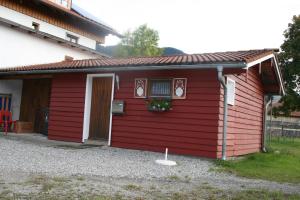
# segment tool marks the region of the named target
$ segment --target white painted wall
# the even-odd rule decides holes
[[[15,29],[1,25],[0,26],[0,68],[15,66],[22,66],[26,65],[47,63],[63,61],[66,55],[74,58],[75,59],[80,59],[99,58],[99,55],[94,55],[85,51],[79,49],[66,46],[57,43],[50,40],[43,39],[27,33],[19,31]]]
[[[13,10],[7,8],[2,6],[0,6],[0,17],[14,22],[33,29],[32,25],[32,21],[40,24],[40,31],[41,31],[63,39],[66,39],[66,33],[69,33],[78,37],[79,37],[78,44],[82,45],[89,48],[94,49],[96,48],[96,41],[94,40],[78,34],[64,29],[45,22],[40,20],[23,14]]]
[[[12,94],[12,111],[13,117],[12,115],[13,120],[19,120],[20,110],[21,103],[22,89],[23,81],[21,80],[0,80],[0,93],[5,94]]]

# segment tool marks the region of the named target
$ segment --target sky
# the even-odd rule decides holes
[[[145,24],[159,32],[160,39],[159,44],[160,47],[175,47],[187,53],[197,53],[242,50],[268,48],[279,48],[284,41],[283,32],[287,29],[288,25],[292,20],[293,15],[300,15],[300,0],[74,0],[72,1],[121,33],[123,33],[128,30],[132,31],[140,25]],[[106,38],[106,45],[113,45],[118,43],[120,39],[110,36]]]

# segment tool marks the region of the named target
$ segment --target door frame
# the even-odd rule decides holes
[[[87,74],[86,83],[85,102],[84,110],[84,114],[83,129],[82,142],[84,142],[88,139],[89,135],[90,122],[91,104],[92,92],[93,82],[93,78],[110,77],[112,78],[112,86],[111,97],[110,112],[109,129],[108,146],[112,145],[111,144],[111,140],[112,120],[112,104],[114,97],[114,92],[115,74],[113,73],[106,73],[102,74]]]

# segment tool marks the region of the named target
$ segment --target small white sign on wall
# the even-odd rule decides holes
[[[227,104],[231,105],[235,105],[235,82],[234,80],[227,77],[226,79],[227,89]]]

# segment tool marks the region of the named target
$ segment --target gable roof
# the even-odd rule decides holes
[[[161,56],[151,57],[141,57],[119,58],[105,58],[93,59],[64,61],[60,62],[44,64],[24,66],[4,68],[0,68],[0,75],[23,74],[46,73],[56,73],[79,72],[91,72],[120,71],[143,70],[159,70],[182,69],[213,69],[219,66],[231,69],[247,69],[260,63],[267,60],[271,60],[275,65],[274,71],[279,90],[285,95],[283,84],[282,76],[276,60],[275,49],[262,49],[260,50],[236,51],[209,53],[184,55]]]
[[[247,67],[247,63],[250,63],[254,61],[262,58],[269,55],[273,55],[274,50],[270,49],[263,49],[261,50],[235,51],[210,53],[196,54],[170,55],[172,56],[143,57],[115,58],[105,58],[93,59],[79,60],[65,61],[53,63],[43,64],[24,66],[5,68],[0,68],[0,72],[27,71],[32,71],[66,69],[76,69],[99,68],[104,68],[109,67],[113,68],[120,67],[134,67],[142,69],[141,66],[157,66],[163,68],[163,66],[181,66],[182,69],[187,68],[190,66],[202,64],[207,64],[209,69],[209,66],[213,67],[213,65],[225,65],[230,68],[239,67]]]

